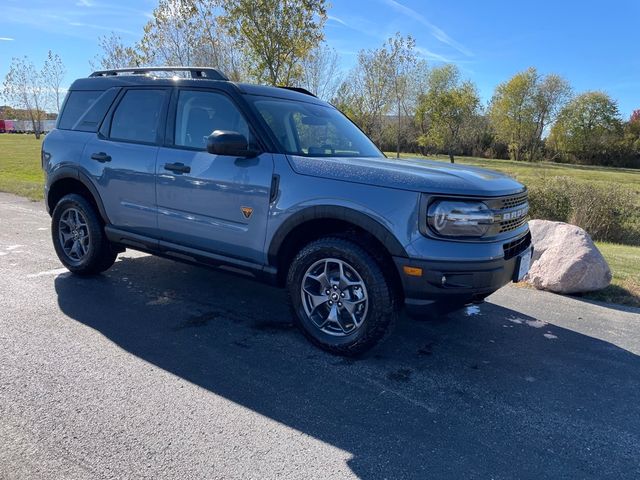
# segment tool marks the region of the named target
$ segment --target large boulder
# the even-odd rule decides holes
[[[524,280],[538,289],[566,294],[581,293],[600,290],[608,286],[612,277],[608,264],[591,239],[587,232],[579,227],[565,223],[542,220],[533,220],[529,222],[534,250],[531,268]]]

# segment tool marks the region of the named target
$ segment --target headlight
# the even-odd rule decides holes
[[[431,204],[428,209],[428,223],[432,230],[441,236],[479,237],[483,236],[488,230],[494,221],[494,215],[487,205],[482,202],[472,201],[458,201],[440,200]]]

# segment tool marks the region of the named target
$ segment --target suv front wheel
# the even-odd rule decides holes
[[[60,260],[69,271],[81,275],[90,275],[99,273],[111,267],[116,260],[117,254],[106,237],[105,233],[95,208],[83,196],[76,194],[68,194],[60,199],[53,212],[51,230],[54,247]]]
[[[287,280],[290,302],[299,327],[313,343],[330,352],[342,355],[357,355],[369,349],[382,339],[397,316],[397,306],[392,288],[377,261],[364,249],[350,240],[330,237],[317,240],[309,244],[300,251],[291,264]]]

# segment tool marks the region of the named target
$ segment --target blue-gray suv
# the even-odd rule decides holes
[[[157,67],[100,71],[72,83],[55,129],[45,137],[42,150],[46,205],[52,217],[52,240],[61,262],[74,274],[89,275],[107,270],[126,247],[201,265],[234,267],[286,288],[296,322],[311,341],[330,352],[347,355],[361,353],[382,339],[403,306],[414,315],[429,307],[455,308],[481,300],[507,283],[523,278],[531,258],[531,237],[527,226],[528,201],[526,188],[515,180],[496,172],[433,161],[387,159],[362,131],[335,108],[300,88],[282,88],[233,83],[215,69],[187,67]]]

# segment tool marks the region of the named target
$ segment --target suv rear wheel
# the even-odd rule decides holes
[[[110,268],[116,260],[117,254],[106,237],[105,233],[95,208],[83,196],[76,194],[69,194],[60,199],[53,211],[51,232],[55,250],[60,260],[67,269],[76,274],[85,275],[97,274]]]
[[[342,355],[357,355],[369,349],[382,339],[397,316],[398,308],[392,288],[376,260],[365,250],[353,241],[333,237],[320,239],[309,244],[300,251],[291,264],[287,280],[290,301],[297,324],[303,332],[313,343],[330,352]]]

